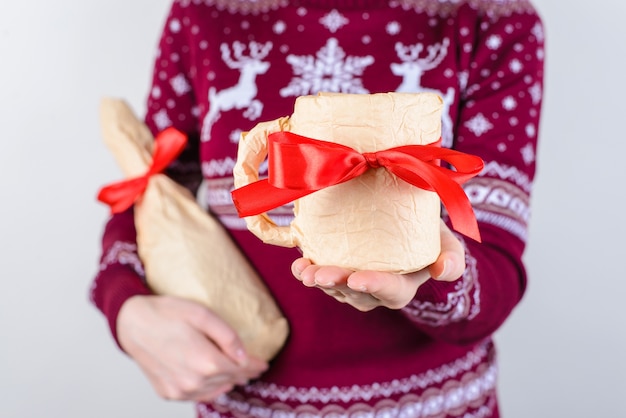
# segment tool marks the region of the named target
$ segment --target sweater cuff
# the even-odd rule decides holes
[[[403,313],[413,322],[430,327],[439,327],[459,322],[473,319],[480,311],[480,299],[481,291],[478,279],[477,260],[466,250],[466,268],[462,276],[454,282],[440,281],[431,278],[420,286],[413,300],[403,309]]]
[[[152,293],[141,277],[129,266],[121,264],[114,264],[101,271],[96,278],[91,293],[91,298],[100,311],[103,313],[107,320],[111,333],[119,348],[123,350],[120,344],[117,333],[117,318],[122,305],[131,297],[139,295],[151,295]]]
[[[458,279],[452,282],[444,281],[439,281],[433,278],[431,278],[420,286],[416,294],[415,299],[422,302],[437,303],[442,303],[446,301],[449,294],[453,292],[460,279]]]

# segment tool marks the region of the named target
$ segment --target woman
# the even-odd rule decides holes
[[[525,246],[543,83],[543,31],[541,21],[531,4],[524,0],[174,0],[160,40],[145,120],[154,134],[172,125],[190,136],[190,145],[167,172],[175,179],[207,199],[208,208],[224,225],[266,283],[290,323],[291,334],[284,348],[269,364],[246,355],[235,333],[217,315],[193,302],[150,294],[136,250],[132,210],[111,217],[104,232],[102,261],[91,298],[108,319],[112,333],[124,351],[139,364],[159,394],[165,398],[197,401],[198,417],[348,416],[463,417],[499,417],[496,390],[497,367],[492,336],[524,294],[526,278],[521,258]],[[443,98],[442,145],[482,157],[486,166],[481,174],[464,185],[481,228],[482,244],[459,236],[447,229],[445,214],[442,223],[442,252],[436,263],[423,271],[404,276],[373,272],[354,272],[331,266],[314,266],[295,250],[263,244],[247,230],[229,199],[239,134],[258,123],[291,114],[295,97],[320,92],[369,93],[394,91],[439,93]],[[277,208],[275,217],[286,216]]]

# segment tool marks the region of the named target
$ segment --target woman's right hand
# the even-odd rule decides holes
[[[165,399],[209,402],[221,395],[232,390],[234,386],[246,384],[248,380],[256,378],[269,367],[264,361],[247,356],[242,343],[235,331],[214,313],[202,305],[192,301],[168,296],[147,295],[133,296],[124,303],[118,315],[117,324],[118,339],[122,348],[135,360],[146,375],[157,393]]]

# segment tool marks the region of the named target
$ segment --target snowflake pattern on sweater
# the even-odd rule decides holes
[[[526,280],[521,259],[527,237],[543,82],[544,33],[540,19],[528,0],[218,0],[176,0],[165,23],[156,59],[146,121],[154,133],[172,125],[190,135],[190,146],[167,172],[181,183],[198,192],[199,200],[220,220],[263,277],[293,327],[290,339],[262,379],[197,408],[200,417],[323,417],[328,416],[497,417],[495,351],[490,338],[522,297]],[[464,186],[478,219],[484,245],[465,240],[467,271],[454,283],[427,282],[418,291],[413,301],[399,312],[379,309],[364,314],[301,286],[292,278],[288,268],[298,251],[264,245],[250,234],[234,209],[230,194],[239,135],[259,122],[289,115],[296,97],[321,91],[367,93],[391,91],[434,92],[443,97],[442,137],[445,146],[481,156],[486,164],[483,172]],[[127,251],[133,248],[132,212],[114,216],[105,231],[101,270],[94,282],[92,300],[106,315],[114,333],[116,313],[126,298],[146,291],[136,260]],[[270,212],[274,222],[286,226],[292,218],[290,205]]]

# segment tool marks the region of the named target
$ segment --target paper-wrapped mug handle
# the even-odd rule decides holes
[[[268,122],[261,122],[248,132],[242,133],[239,144],[237,159],[233,172],[235,188],[239,188],[255,182],[259,179],[259,168],[267,156],[268,151],[267,146],[268,136],[272,133],[288,129],[289,117],[284,117]],[[291,226],[279,226],[265,213],[246,217],[245,219],[248,229],[264,242],[270,244],[286,247],[293,247],[297,245],[291,232]]]

